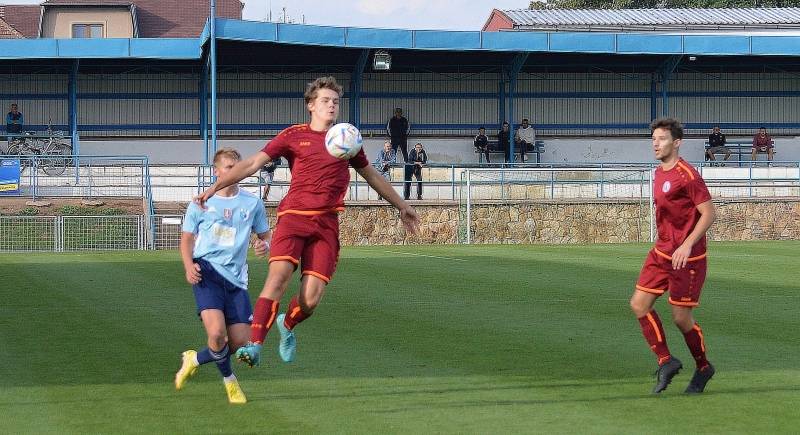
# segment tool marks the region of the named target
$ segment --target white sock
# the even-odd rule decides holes
[[[234,374],[229,375],[231,376],[223,377],[224,382],[227,383],[233,382],[237,380],[237,379]]]

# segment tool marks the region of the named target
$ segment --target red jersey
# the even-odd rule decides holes
[[[704,181],[698,172],[681,157],[671,170],[663,170],[660,166],[655,170],[654,187],[654,195],[658,236],[655,247],[657,253],[671,257],[672,253],[683,243],[695,227],[701,216],[696,206],[712,199]],[[690,257],[704,256],[706,251],[706,237],[704,235],[692,248]]]
[[[369,164],[362,148],[351,160],[337,159],[329,154],[324,145],[326,133],[313,130],[306,124],[292,126],[282,131],[261,150],[272,159],[287,158],[292,175],[289,191],[280,203],[277,212],[278,217],[285,213],[312,214],[344,210],[344,196],[349,185],[350,177],[348,164],[359,170]]]

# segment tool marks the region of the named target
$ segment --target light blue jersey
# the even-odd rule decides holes
[[[232,283],[247,290],[248,282],[248,268],[246,260],[251,232],[263,233],[269,230],[266,214],[262,200],[256,196],[240,189],[236,196],[226,197],[215,195],[206,201],[206,211],[194,203],[190,203],[185,216],[182,228],[183,232],[192,233],[196,236],[193,254],[193,258],[201,258],[209,262],[215,270]]]

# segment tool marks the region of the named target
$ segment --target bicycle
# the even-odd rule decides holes
[[[63,174],[67,165],[71,163],[72,147],[64,141],[63,132],[52,130],[52,126],[48,124],[48,133],[46,137],[36,137],[35,132],[26,132],[9,140],[6,155],[20,155],[21,170],[33,165],[37,168],[41,168],[47,175],[56,176]]]

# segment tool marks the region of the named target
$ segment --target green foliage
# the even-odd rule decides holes
[[[682,393],[694,366],[679,331],[672,325],[665,297],[657,303],[671,349],[684,363],[684,369],[660,397],[649,394],[655,362],[628,307],[628,299],[649,245],[495,246],[398,246],[342,249],[337,272],[315,314],[297,327],[298,359],[286,365],[277,358],[277,330],[269,332],[260,368],[246,369],[235,362],[234,370],[250,402],[244,406],[228,406],[218,370],[213,364],[203,365],[182,391],[175,391],[171,381],[183,351],[205,346],[206,339],[176,251],[146,252],[6,255],[2,268],[0,329],[4,338],[0,351],[0,390],[3,394],[0,433],[248,433],[258,431],[280,433],[796,433],[800,387],[796,268],[800,242],[711,243],[709,275],[695,317],[703,328],[710,357],[718,369],[705,394],[689,397]],[[265,260],[250,258],[250,294],[255,299],[267,274]],[[299,279],[293,279],[282,305],[296,292]]]
[[[800,7],[800,0],[551,0],[546,2],[534,1],[530,2],[529,8],[534,10],[549,9],[632,9],[655,8],[756,8],[779,7]]]
[[[26,216],[36,216],[40,214],[40,210],[36,207],[28,206],[19,211],[17,215]]]
[[[65,216],[109,216],[125,214],[124,210],[112,207],[93,207],[77,205],[64,205],[56,209],[57,214]]]

